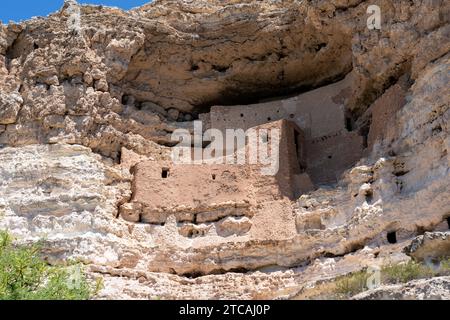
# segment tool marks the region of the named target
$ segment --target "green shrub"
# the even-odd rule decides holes
[[[450,258],[440,260],[439,267],[435,270],[426,264],[412,260],[405,263],[395,264],[391,264],[384,266],[381,270],[381,285],[392,284],[405,283],[412,280],[430,278],[435,276],[450,275]],[[367,290],[367,281],[370,275],[369,273],[364,270],[343,276],[335,281],[335,287],[334,292],[338,298],[348,298]]]
[[[340,298],[346,298],[350,297],[367,290],[367,281],[369,276],[370,276],[367,272],[363,271],[358,271],[360,272],[353,273],[342,277],[336,281],[336,285],[335,292]]]
[[[90,298],[94,291],[89,284],[84,273],[80,267],[76,265],[66,268],[49,266],[46,262],[42,260],[39,254],[40,250],[39,244],[31,246],[14,246],[11,237],[7,232],[0,232],[0,300],[85,300]]]
[[[439,271],[441,275],[450,275],[450,257],[448,258],[442,259],[440,262],[440,269]]]
[[[436,275],[432,268],[422,263],[411,260],[405,263],[397,264],[392,264],[382,267],[382,282],[390,284],[405,283],[415,279],[422,279],[432,277]]]

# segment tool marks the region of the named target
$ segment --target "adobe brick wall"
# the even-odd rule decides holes
[[[400,84],[396,84],[388,89],[378,100],[376,100],[370,108],[372,115],[372,120],[368,138],[368,146],[370,151],[377,140],[381,140],[386,136],[386,132],[390,126],[395,126],[395,115],[406,103],[405,99],[406,91]]]
[[[177,215],[177,221],[195,221],[194,215],[214,208],[228,210],[231,215],[250,215],[245,204],[252,201],[252,193],[251,184],[257,176],[253,169],[239,166],[201,165],[174,165],[168,162],[145,161],[136,165],[132,201],[143,204],[142,221],[152,223],[164,223],[168,215],[176,212],[181,214]],[[162,177],[162,169],[169,169],[167,178]],[[250,184],[242,183],[246,181]]]
[[[294,122],[288,121],[283,121],[284,125],[281,134],[280,149],[280,169],[278,175],[280,188],[285,183],[290,184],[284,188],[289,191],[289,198],[296,199],[302,194],[315,189],[308,175],[305,171],[307,166],[307,145],[304,133]]]
[[[280,180],[281,184],[288,181],[293,189],[294,197],[311,190],[313,184],[320,184],[333,183],[349,167],[362,157],[363,145],[363,138],[356,133],[348,132],[346,128],[345,109],[345,104],[350,94],[351,74],[344,79],[344,80],[288,99],[264,102],[258,104],[239,106],[215,106],[211,109],[210,120],[211,127],[224,131],[228,129],[241,128],[245,130],[266,123],[281,119],[285,119],[296,124],[302,131],[306,146],[302,151],[301,158],[305,160],[308,169],[306,175],[301,173],[298,168],[291,167],[288,171],[280,171],[280,175],[285,174]],[[288,146],[280,147],[280,152],[293,163]],[[294,135],[289,133],[284,140],[288,145],[295,142],[288,139]]]
[[[347,78],[339,82],[287,99],[272,101],[250,105],[228,106],[215,106],[211,108],[210,119],[210,123],[211,127],[221,130],[239,128],[246,130],[253,127],[266,123],[283,119],[295,122],[303,131],[307,139],[319,137],[335,133],[340,131],[345,128],[345,121],[344,104],[350,92],[349,89],[351,79],[349,75]]]
[[[203,222],[213,221],[228,216],[247,216],[251,217],[254,213],[254,208],[260,203],[285,199],[294,199],[298,190],[311,188],[310,184],[302,185],[304,180],[298,179],[294,176],[302,173],[297,157],[298,153],[304,157],[305,144],[303,134],[295,124],[282,120],[260,126],[256,129],[271,129],[276,128],[280,130],[280,168],[276,176],[267,176],[261,175],[261,165],[257,164],[236,165],[218,164],[211,165],[191,164],[175,164],[169,161],[143,161],[135,165],[134,171],[133,192],[132,202],[140,205],[132,207],[140,209],[141,221],[155,224],[164,223],[170,214],[175,214],[178,221],[199,222],[199,216]],[[167,176],[163,176],[163,171],[167,171]],[[293,132],[297,132],[297,140]]]
[[[324,184],[336,182],[338,178],[346,169],[350,167],[362,157],[363,147],[363,137],[355,132],[348,132],[345,130],[340,133],[306,141],[307,167],[307,172],[314,184]]]

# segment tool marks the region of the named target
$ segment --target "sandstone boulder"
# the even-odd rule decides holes
[[[22,97],[18,93],[14,93],[10,94],[0,93],[0,124],[6,125],[9,124],[14,124],[17,120],[18,114],[22,105],[23,101]]]

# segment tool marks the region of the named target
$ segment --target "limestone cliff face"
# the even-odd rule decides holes
[[[414,237],[428,231],[446,231],[450,214],[450,158],[449,151],[450,5],[449,1],[314,1],[199,1],[159,0],[127,12],[114,8],[78,5],[75,1],[67,1],[61,10],[45,18],[37,18],[18,24],[0,25],[0,229],[8,229],[23,242],[45,238],[45,253],[51,263],[60,263],[72,257],[84,262],[93,276],[103,276],[106,285],[98,298],[267,298],[296,297],[317,282],[327,280],[373,265],[410,259],[403,250]],[[173,181],[170,191],[160,182],[145,184],[146,172],[164,170],[170,160],[171,132],[180,128],[192,131],[195,120],[203,120],[207,129],[219,122],[218,114],[229,116],[234,122],[246,120],[247,112],[253,112],[252,125],[278,120],[293,121],[305,132],[305,169],[286,180],[306,187],[295,190],[295,197],[275,193],[253,173],[240,180],[231,169],[216,175],[205,167]],[[225,195],[240,191],[238,181],[252,181],[238,200],[232,197],[204,205],[202,198],[213,198],[212,190],[195,187],[195,174],[206,174],[221,183],[216,192]],[[145,211],[152,201],[152,192],[164,199],[164,192],[191,189],[193,207],[165,204],[153,212]],[[414,240],[410,255],[423,257],[448,254],[448,244]],[[373,3],[382,9],[382,30],[368,30],[366,8]],[[386,293],[385,287],[364,297],[398,296],[397,287]],[[407,294],[418,294],[414,283]],[[448,279],[434,280],[447,285]]]

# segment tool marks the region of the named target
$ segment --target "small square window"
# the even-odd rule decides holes
[[[162,175],[161,175],[163,179],[165,179],[169,177],[170,170],[167,168],[163,168],[162,171]]]

